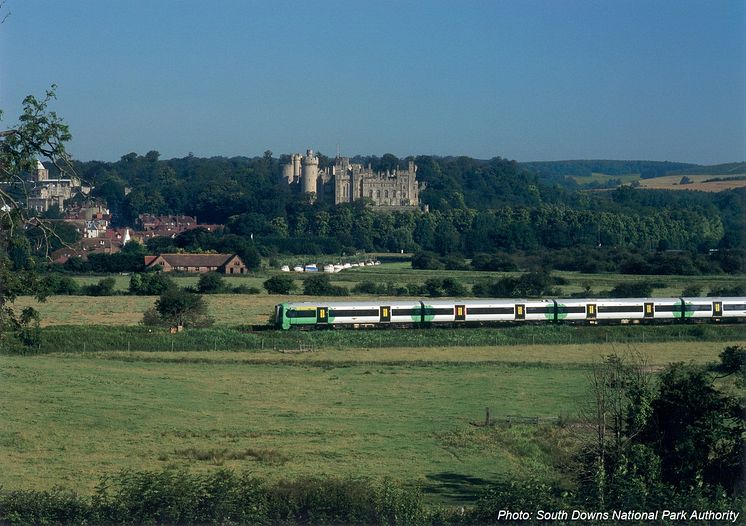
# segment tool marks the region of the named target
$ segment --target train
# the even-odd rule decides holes
[[[387,299],[334,302],[323,300],[281,303],[275,306],[274,325],[279,329],[409,327],[454,326],[476,326],[505,323],[557,323],[561,322],[594,324],[603,323],[649,323],[687,321],[746,321],[746,297],[689,297],[659,298],[580,298],[536,299],[427,299],[392,300]]]

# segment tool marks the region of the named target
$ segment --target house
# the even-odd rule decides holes
[[[178,271],[185,272],[201,273],[208,272],[218,272],[226,274],[247,274],[249,270],[237,254],[162,254],[156,257],[152,256],[145,256],[144,262],[147,269],[152,269],[157,266],[161,266],[164,272]]]

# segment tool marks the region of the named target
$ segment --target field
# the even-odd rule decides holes
[[[605,184],[611,181],[619,181],[623,184],[627,184],[640,179],[640,175],[638,174],[610,175],[601,173],[593,172],[590,177],[588,176],[567,176],[580,185],[586,185],[594,183]]]
[[[624,185],[628,185],[636,181],[640,183],[640,188],[651,189],[678,190],[692,190],[712,192],[718,192],[731,189],[746,187],[746,174],[741,173],[720,175],[704,174],[685,175],[691,182],[687,184],[680,184],[683,175],[670,175],[645,179],[641,179],[639,174],[611,175],[593,172],[591,176],[566,176],[582,186],[593,184],[604,185],[612,181],[617,181]]]
[[[726,176],[700,175],[687,175],[688,179],[693,182],[686,184],[679,184],[683,176],[667,176],[649,179],[644,179],[640,180],[640,187],[648,189],[683,190],[692,190],[712,192],[718,192],[730,189],[746,187],[746,174],[734,174]]]
[[[0,356],[0,379],[4,392],[14,394],[0,398],[0,487],[46,489],[60,485],[90,492],[101,476],[124,468],[139,469],[183,467],[198,471],[230,467],[273,479],[323,475],[390,477],[422,485],[437,502],[456,502],[474,495],[485,482],[501,477],[560,477],[559,468],[582,434],[576,420],[585,398],[589,364],[607,353],[625,351],[627,346],[613,344],[413,349],[408,348],[328,350],[289,356],[274,352],[130,353],[117,352]],[[676,360],[711,362],[728,342],[673,342],[635,345],[654,370]],[[540,425],[505,425],[505,418],[512,415],[541,418]],[[473,426],[471,421],[482,421],[488,406],[499,425],[489,428]],[[571,424],[556,425],[558,416]]]
[[[52,296],[45,303],[40,303],[29,297],[20,298],[15,304],[19,307],[32,306],[41,312],[43,325],[135,325],[142,319],[142,313],[153,305],[156,297],[125,296],[90,297],[86,296]],[[592,295],[602,294],[621,282],[648,281],[662,283],[666,286],[654,290],[655,296],[679,296],[685,287],[694,285],[702,287],[702,295],[717,287],[730,287],[744,282],[744,275],[678,276],[641,276],[614,274],[586,274],[575,272],[554,272],[553,274],[567,280],[568,284],[557,286],[563,295],[577,294],[589,287]],[[412,283],[421,284],[431,278],[457,277],[461,282],[470,286],[478,282],[522,273],[428,270],[413,270],[408,263],[386,263],[378,266],[351,269],[335,274],[331,278],[334,284],[351,288],[363,281],[401,285]],[[268,295],[262,290],[262,294],[222,294],[206,296],[217,325],[226,326],[261,324],[266,323],[276,304],[285,301],[303,301],[307,298],[301,295],[283,296]],[[226,277],[227,284],[234,287],[242,284],[259,288],[264,280],[273,275],[285,274],[277,271],[269,271],[246,277]],[[194,286],[198,278],[194,276],[176,276],[175,281],[181,286]],[[129,276],[115,276],[117,290],[126,291],[129,281]],[[82,284],[95,283],[103,276],[84,276],[74,278]],[[298,290],[302,290],[303,275],[293,274],[296,279]],[[339,301],[338,297],[328,301]]]
[[[364,331],[251,331],[248,326],[265,324],[277,302],[309,299],[301,295],[277,296],[260,293],[205,295],[216,327],[174,334],[137,325],[156,298],[124,295],[103,297],[53,296],[44,303],[21,297],[15,306],[34,306],[42,312],[42,343],[33,355],[0,354],[0,384],[8,395],[0,398],[0,487],[38,489],[66,486],[88,494],[104,476],[126,470],[181,468],[202,472],[226,467],[274,480],[313,476],[392,478],[421,486],[433,503],[468,504],[490,480],[527,477],[565,481],[570,454],[582,446],[586,431],[580,414],[588,399],[587,383],[590,365],[613,353],[640,352],[652,374],[672,362],[713,363],[725,346],[746,343],[745,325],[693,325],[577,327],[567,325],[460,329]],[[581,292],[587,287],[598,294],[623,281],[645,279],[666,284],[656,295],[678,295],[685,286],[700,285],[704,290],[741,283],[743,276],[634,276],[563,272],[562,294]],[[332,281],[349,288],[361,282],[408,284],[455,275],[450,271],[413,271],[407,263],[388,263],[334,274]],[[269,271],[246,277],[228,277],[229,284],[259,287],[265,279],[280,272]],[[458,279],[469,285],[507,273],[459,272]],[[197,276],[176,276],[179,286],[196,285]],[[126,290],[130,277],[116,275],[117,289]],[[482,426],[488,406],[496,426]],[[99,281],[100,275],[75,278],[84,284]],[[294,275],[300,288],[304,275]]]

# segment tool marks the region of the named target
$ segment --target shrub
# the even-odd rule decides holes
[[[721,369],[728,373],[734,373],[742,370],[746,370],[746,347],[738,345],[726,347],[719,355],[721,362]]]
[[[411,263],[413,269],[421,269],[425,270],[432,269],[436,270],[444,267],[439,258],[438,255],[433,252],[426,251],[422,251],[413,255]]]
[[[262,291],[255,287],[250,287],[242,284],[233,288],[232,292],[236,294],[258,294]]]
[[[741,296],[746,295],[746,286],[738,284],[731,287],[725,286],[720,287],[712,289],[708,295],[709,296]]]
[[[140,295],[160,295],[169,290],[176,289],[177,285],[170,277],[162,272],[149,272],[147,273],[136,273],[132,275],[130,279],[129,290],[131,294]]]
[[[295,282],[291,276],[283,275],[275,276],[263,282],[263,286],[269,294],[290,294],[295,288]]]
[[[364,281],[355,285],[352,290],[354,293],[363,294],[367,294],[374,295],[379,294],[380,287],[371,281]]]
[[[685,297],[697,297],[701,295],[702,290],[700,286],[696,285],[692,285],[685,287],[682,291],[681,295]]]
[[[224,278],[217,273],[213,272],[209,272],[200,276],[197,285],[197,290],[199,293],[208,294],[219,293],[225,291],[227,287]]]
[[[647,297],[651,296],[653,289],[653,284],[647,281],[639,281],[635,282],[626,282],[617,284],[610,292],[610,296],[616,298],[643,297]]]
[[[155,309],[158,313],[163,323],[175,326],[205,327],[210,325],[215,321],[207,315],[207,304],[202,296],[180,289],[170,289],[162,294],[155,304]],[[145,316],[142,322],[145,323]]]
[[[114,278],[110,277],[101,280],[96,284],[87,285],[81,288],[82,295],[97,296],[109,296],[115,294],[114,289],[116,282]]]
[[[313,276],[306,278],[304,282],[303,291],[304,295],[329,296],[344,296],[349,295],[349,291],[346,288],[332,285],[329,276],[325,274],[318,274]]]
[[[75,295],[80,293],[81,286],[73,279],[67,276],[63,276],[53,273],[44,277],[42,284],[43,287],[48,294],[61,295]]]

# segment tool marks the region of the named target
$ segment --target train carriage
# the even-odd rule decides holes
[[[681,298],[682,306],[682,318],[686,319],[689,318],[713,318],[714,304],[712,298],[684,298]]]
[[[713,302],[713,317],[721,317],[725,319],[746,319],[746,297],[720,297],[716,298],[710,298]]]
[[[548,299],[544,300],[534,299],[514,299],[516,309],[515,318],[518,321],[532,321],[537,322],[541,321],[546,322],[551,321],[555,321],[556,317],[556,304],[554,300]]]
[[[473,322],[511,321],[515,319],[515,301],[506,299],[460,299],[455,301],[455,305],[456,313],[455,317],[456,321]],[[459,306],[463,309],[461,312]]]
[[[746,297],[686,298],[581,298],[559,299],[473,299],[379,300],[336,302],[327,301],[283,303],[275,307],[275,326],[284,329],[310,327],[328,327],[345,326],[358,327],[400,325],[445,324],[507,322],[562,322],[639,321],[705,319],[735,321],[746,319]]]
[[[648,304],[652,302],[653,318],[657,320],[660,319],[666,319],[670,320],[675,319],[681,319],[681,298],[651,298],[646,301],[645,309],[647,313]]]

